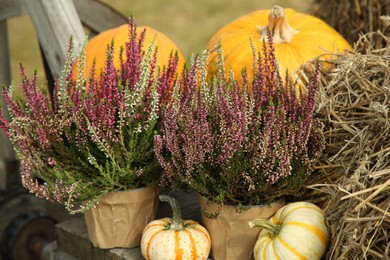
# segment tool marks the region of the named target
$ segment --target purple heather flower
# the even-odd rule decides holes
[[[157,50],[156,46],[150,46],[148,52],[142,52],[145,31],[137,36],[135,22],[130,18],[129,25],[129,40],[121,51],[120,69],[116,69],[113,64],[113,45],[108,46],[105,67],[98,76],[93,65],[89,75],[75,71],[74,65],[77,59],[79,67],[84,65],[85,51],[78,57],[74,57],[71,41],[67,52],[67,60],[62,74],[56,82],[52,100],[38,86],[36,73],[30,80],[21,66],[21,71],[23,78],[22,89],[25,100],[18,101],[13,97],[12,88],[5,88],[3,92],[4,99],[10,116],[10,121],[5,117],[5,113],[0,113],[0,128],[4,128],[14,144],[22,164],[22,184],[39,197],[57,201],[66,205],[70,210],[74,210],[75,201],[90,201],[89,207],[95,205],[100,197],[109,191],[134,188],[154,184],[160,176],[161,170],[153,151],[153,142],[154,134],[159,132],[160,118],[163,106],[169,104],[177,78],[178,55],[173,54],[166,68],[158,68],[156,64]]]
[[[207,56],[198,55],[184,72],[179,85],[173,94],[176,98],[164,109],[162,134],[155,137],[155,153],[164,171],[162,183],[166,185],[187,185],[201,194],[220,202],[227,203],[261,204],[266,200],[271,200],[281,195],[294,194],[299,187],[293,184],[294,177],[301,185],[311,172],[315,161],[323,148],[320,144],[323,139],[322,132],[316,128],[322,127],[314,118],[317,88],[316,72],[307,92],[297,94],[297,88],[286,77],[283,81],[279,74],[272,44],[263,44],[264,48],[255,58],[254,79],[249,83],[244,69],[242,76],[242,86],[235,81],[227,80],[221,72],[213,81],[205,82],[199,75],[203,68]],[[309,151],[312,155],[315,150],[317,157],[307,161]]]

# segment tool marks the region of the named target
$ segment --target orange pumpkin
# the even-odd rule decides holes
[[[274,6],[271,10],[261,10],[250,13],[239,18],[224,27],[217,32],[208,43],[208,49],[214,49],[220,41],[222,45],[225,71],[227,71],[231,68],[236,78],[241,75],[242,68],[246,66],[249,81],[253,80],[253,49],[251,45],[251,40],[257,52],[262,52],[263,45],[263,41],[268,41],[268,30],[271,34],[275,50],[275,56],[278,62],[280,74],[283,78],[287,70],[292,73],[298,70],[300,66],[316,58],[321,55],[328,53],[343,52],[351,47],[343,37],[327,24],[318,18],[289,9],[284,9],[278,6]],[[208,70],[211,76],[215,75],[217,70],[217,60],[218,54],[214,52],[209,55],[209,64]],[[331,58],[329,54],[326,58]]]
[[[98,76],[105,65],[107,46],[111,44],[111,43],[114,38],[114,67],[118,69],[120,68],[120,49],[125,46],[125,43],[129,41],[129,24],[125,24],[118,27],[102,32],[90,40],[85,47],[86,57],[84,72],[84,75],[88,76],[89,74],[95,59],[96,66],[95,68]],[[146,26],[136,27],[137,38],[145,29],[146,31],[142,49],[145,53],[155,37],[155,45],[158,48],[156,65],[162,67],[167,65],[171,54],[177,52],[179,57],[177,69],[179,73],[184,63],[184,57],[173,41],[168,38],[165,34]],[[123,60],[125,60],[125,53],[123,53]]]
[[[160,195],[160,200],[168,202],[171,206],[173,211],[173,218],[165,218],[156,220],[151,222],[145,227],[141,240],[141,252],[144,258],[148,260],[163,260],[168,259],[187,260],[195,260],[208,259],[211,246],[211,242],[209,233],[203,226],[192,220],[182,220],[179,205],[174,198],[164,195]]]

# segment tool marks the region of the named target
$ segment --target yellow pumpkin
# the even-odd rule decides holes
[[[98,76],[101,70],[105,67],[107,46],[111,44],[111,43],[114,38],[114,67],[118,69],[120,68],[120,50],[129,40],[129,24],[125,24],[118,27],[102,32],[90,40],[85,47],[86,57],[84,75],[88,76],[89,74],[95,59],[96,59],[96,71]],[[177,69],[179,73],[184,63],[184,57],[173,41],[168,38],[165,34],[146,26],[136,28],[137,37],[139,38],[140,34],[145,30],[146,30],[142,49],[145,53],[155,37],[155,45],[158,48],[156,65],[162,67],[167,65],[171,54],[177,52],[179,57]],[[127,59],[124,52],[122,55],[123,60]]]
[[[214,49],[220,42],[223,48],[225,72],[231,68],[236,78],[240,78],[242,68],[246,66],[249,82],[253,80],[253,49],[251,45],[251,40],[257,52],[262,52],[263,45],[263,41],[268,42],[268,31],[271,33],[275,51],[275,57],[278,62],[280,75],[284,77],[287,69],[291,73],[290,76],[304,64],[320,56],[329,52],[335,53],[344,51],[351,48],[347,41],[331,27],[323,21],[315,17],[301,13],[289,8],[285,9],[279,6],[275,6],[270,10],[260,10],[250,13],[239,18],[224,27],[217,32],[208,43],[208,49]],[[217,71],[218,53],[212,52],[209,57],[208,71],[211,77],[215,75]]]
[[[164,218],[150,222],[145,228],[141,240],[141,252],[144,258],[148,260],[164,260],[168,259],[187,260],[207,259],[210,252],[211,244],[210,235],[206,229],[195,221],[191,220],[182,220],[179,206],[177,202],[174,198],[164,195],[160,195],[160,200],[168,202],[171,206],[173,211],[173,218]]]
[[[255,259],[269,260],[274,259],[290,259],[288,260],[301,259],[314,260],[321,259],[325,252],[329,238],[329,233],[325,223],[323,211],[315,205],[309,202],[295,202],[287,205],[281,208],[268,220],[260,219],[256,219],[249,222],[250,227],[263,227],[254,248],[254,255]]]

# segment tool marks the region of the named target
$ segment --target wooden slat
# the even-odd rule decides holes
[[[78,259],[89,260],[143,260],[139,247],[127,249],[123,248],[105,249],[101,249],[93,246],[89,239],[84,217],[80,216],[80,217],[65,221],[56,225],[56,230],[58,249]],[[54,259],[58,259],[55,256]]]
[[[8,153],[7,145],[9,141],[7,139],[5,135],[3,130],[0,130],[0,191],[2,191],[6,189],[7,187],[7,176],[6,153]]]
[[[10,59],[9,53],[8,42],[7,21],[0,21],[0,85],[9,85],[11,82]],[[4,131],[0,128],[0,190],[5,190],[7,185],[7,162],[10,161],[15,160],[15,154],[13,150],[11,142],[9,140],[5,135]],[[4,105],[4,100],[2,95],[0,95],[0,102]],[[5,113],[5,109],[3,106],[4,111]]]
[[[76,9],[80,17],[82,24],[93,31],[93,32],[98,33],[121,25],[128,22],[128,18],[118,11],[107,4],[97,0],[73,0]],[[27,14],[26,8],[25,8],[23,0],[0,0],[0,21],[19,16]]]
[[[10,59],[8,41],[8,36],[7,21],[3,20],[2,22],[0,19],[0,85],[4,85],[3,84],[8,85],[12,82],[11,81]]]
[[[52,75],[56,76],[60,74],[64,64],[68,42],[71,35],[72,35],[76,52],[78,52],[82,45],[86,37],[80,20],[74,5],[72,1],[66,0],[33,0],[22,0],[27,10],[31,17],[46,59],[50,68]]]
[[[73,0],[75,6],[80,17],[81,21],[84,25],[90,29],[95,33],[98,33],[127,23],[129,18],[127,18],[119,12],[108,5],[102,2],[93,0]]]
[[[6,20],[10,18],[26,14],[26,11],[23,4],[22,5],[21,0],[0,0],[0,21]]]

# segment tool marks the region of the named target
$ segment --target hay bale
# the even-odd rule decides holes
[[[324,20],[344,36],[350,44],[355,43],[359,38],[361,34],[366,34],[370,32],[382,31],[384,35],[390,35],[390,2],[387,0],[365,0],[361,1],[351,0],[315,0],[311,9],[312,14]],[[387,43],[380,37],[373,39],[377,48],[384,47],[382,45]]]
[[[365,53],[353,52],[345,56],[341,56],[336,60],[331,61],[335,67],[331,72],[322,74],[321,79],[320,101],[318,111],[321,119],[325,127],[326,149],[317,168],[319,173],[311,182],[306,193],[302,199],[309,199],[324,209],[326,217],[331,233],[331,239],[326,259],[390,259],[390,44],[388,38],[386,47],[381,49],[375,49],[372,42],[372,33],[361,37],[358,41],[361,49],[366,49]]]

